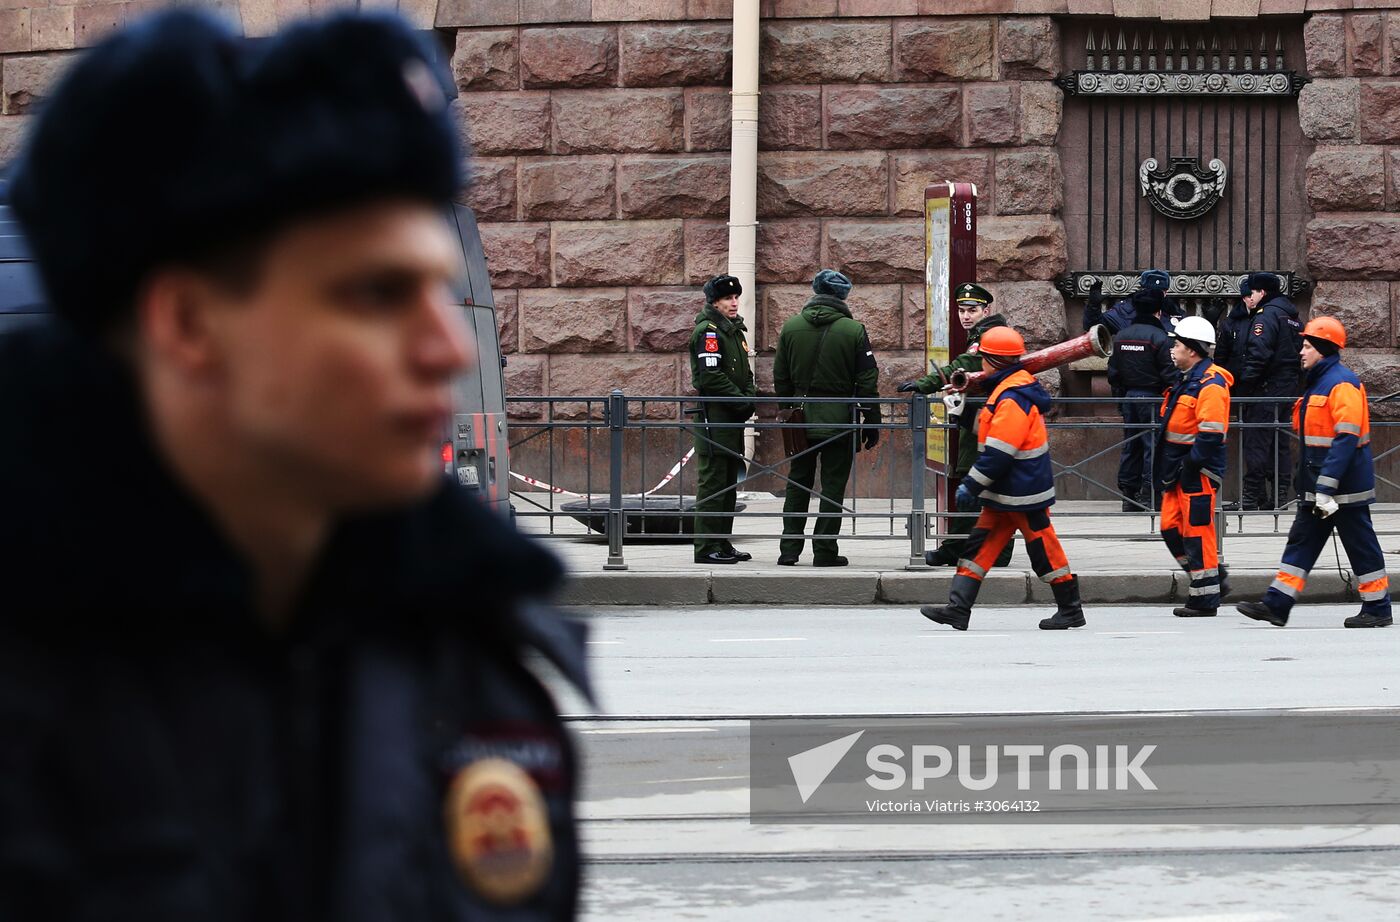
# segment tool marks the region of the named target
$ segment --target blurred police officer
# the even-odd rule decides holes
[[[1284,417],[1288,404],[1298,393],[1302,325],[1296,307],[1282,294],[1279,277],[1270,272],[1254,272],[1246,279],[1251,294],[1244,300],[1251,310],[1246,333],[1240,395],[1261,398],[1287,398],[1242,404],[1241,421],[1255,426],[1243,428],[1244,468],[1242,506],[1245,510],[1278,508],[1290,500],[1291,450],[1289,441],[1278,424]]]
[[[1101,281],[1096,280],[1091,287],[1082,320],[1085,331],[1098,324],[1102,324],[1115,334],[1133,322],[1135,313],[1131,295],[1116,301],[1108,311],[1102,309],[1103,298]],[[1155,290],[1163,294],[1162,319],[1164,328],[1169,329],[1173,322],[1184,314],[1176,300],[1165,295],[1170,287],[1170,275],[1164,269],[1148,269],[1140,274],[1138,291]]]
[[[845,490],[857,446],[872,451],[879,441],[880,406],[874,402],[856,407],[863,424],[857,437],[851,405],[836,403],[803,403],[802,397],[841,397],[874,398],[878,395],[878,369],[866,329],[854,319],[846,301],[853,284],[843,273],[824,268],[813,278],[813,295],[800,311],[783,325],[778,341],[774,369],[774,388],[783,408],[803,407],[811,449],[791,459],[786,490],[779,565],[796,565],[801,554],[806,517],[820,460],[820,512],[834,515],[818,518],[813,527],[813,566],[844,567],[849,561],[840,555],[836,535],[840,531]]]
[[[958,320],[966,334],[967,350],[945,366],[935,366],[929,375],[899,384],[898,392],[934,393],[944,389],[957,371],[980,372],[983,367],[979,344],[982,335],[992,328],[1007,326],[1004,316],[992,309],[993,295],[983,287],[974,283],[963,283],[954,292]],[[984,400],[965,400],[963,393],[950,393],[944,400],[951,421],[958,426],[958,451],[951,479],[955,486],[970,471],[977,457],[976,419]],[[953,566],[963,556],[966,540],[949,537],[934,551],[925,551],[925,561],[930,566]],[[976,515],[955,515],[948,520],[948,535],[967,535],[972,530]],[[997,562],[997,566],[1007,566],[1012,553],[1014,540],[1008,542]]]
[[[1173,610],[1177,617],[1215,616],[1221,598],[1228,593],[1226,570],[1219,564],[1215,522],[1215,497],[1225,471],[1231,376],[1210,360],[1216,330],[1206,318],[1193,316],[1181,319],[1174,327],[1171,357],[1181,378],[1168,392],[1162,406],[1156,465],[1161,496],[1161,537],[1190,580],[1186,605]]]
[[[1121,511],[1130,512],[1154,506],[1151,471],[1158,401],[1177,377],[1172,360],[1170,340],[1161,323],[1163,296],[1158,288],[1144,288],[1133,294],[1134,320],[1115,335],[1107,369],[1108,380],[1114,397],[1124,401],[1119,406],[1125,425],[1117,482],[1123,497]]]
[[[573,756],[550,696],[524,665],[534,650],[581,678],[580,633],[531,602],[560,581],[558,561],[443,478],[437,450],[450,418],[450,379],[469,364],[474,347],[449,290],[462,256],[442,213],[460,187],[462,158],[445,94],[450,87],[425,40],[396,18],[347,15],[297,26],[251,45],[205,13],[175,12],[144,20],[107,39],[72,66],[33,128],[9,188],[57,321],[7,337],[0,349],[0,560],[0,919],[247,920],[565,919],[574,915],[578,882]]]
[[[1237,609],[1248,617],[1284,627],[1292,607],[1304,589],[1309,574],[1334,529],[1348,557],[1362,601],[1360,613],[1344,620],[1347,628],[1385,627],[1392,625],[1392,609],[1386,564],[1376,535],[1369,508],[1375,501],[1375,473],[1370,441],[1369,408],[1365,389],[1354,372],[1341,364],[1340,351],[1347,345],[1344,326],[1333,317],[1312,318],[1304,330],[1300,362],[1306,373],[1305,393],[1293,406],[1293,426],[1303,443],[1298,470],[1300,500],[1275,579],[1261,600],[1237,604]]]
[[[739,315],[740,281],[732,275],[721,275],[710,280],[702,287],[707,301],[697,318],[688,346],[692,385],[700,396],[754,399],[757,395],[750,365],[745,323]],[[752,559],[752,555],[735,549],[731,543],[737,484],[743,468],[743,428],[707,425],[696,427],[695,442],[698,464],[694,529],[694,559],[696,563],[730,564]],[[754,411],[753,403],[703,403],[700,408],[706,423],[744,423]],[[719,513],[710,517],[702,513]]]

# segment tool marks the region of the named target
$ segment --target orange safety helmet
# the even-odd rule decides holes
[[[1333,317],[1327,316],[1318,316],[1309,321],[1303,331],[1303,337],[1312,337],[1327,341],[1340,348],[1344,348],[1346,344],[1346,332],[1340,321]]]
[[[1003,357],[1019,357],[1025,353],[1025,345],[1022,336],[1012,328],[1007,326],[992,327],[982,334],[978,343],[978,352]]]

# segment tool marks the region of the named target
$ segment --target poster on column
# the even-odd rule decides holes
[[[976,280],[976,186],[969,183],[943,182],[928,186],[925,195],[925,295],[926,359],[929,368],[944,366],[966,349],[966,335],[957,321],[952,296],[955,286]],[[936,398],[931,405],[931,425],[927,433],[926,465],[935,476],[935,510],[950,511],[952,493],[957,484],[950,480],[957,452],[957,432],[943,427],[947,421],[946,409]],[[943,520],[938,519],[937,530],[943,532]]]

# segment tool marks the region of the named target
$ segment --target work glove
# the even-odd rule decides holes
[[[1314,507],[1314,514],[1322,518],[1326,518],[1337,512],[1339,508],[1339,504],[1333,496],[1325,494],[1317,494]]]
[[[960,415],[964,409],[965,401],[965,395],[960,392],[950,392],[941,397],[950,417],[954,417]]]
[[[1095,280],[1091,285],[1089,289],[1089,296],[1088,300],[1090,304],[1096,307],[1102,304],[1103,296],[1103,285],[1101,280]]]
[[[977,510],[978,506],[978,500],[966,483],[959,485],[955,494],[955,506],[958,511],[963,512],[971,512]]]
[[[901,383],[897,388],[897,393],[916,392],[918,388],[916,382],[912,380]]]
[[[867,451],[874,449],[880,440],[880,429],[872,427],[864,427],[861,431],[861,441],[863,449]]]

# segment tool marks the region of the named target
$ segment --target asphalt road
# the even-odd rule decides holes
[[[749,823],[747,716],[882,715],[1400,706],[1400,632],[1341,629],[1354,606],[1300,606],[1290,627],[1277,630],[1233,615],[1185,621],[1156,608],[1092,608],[1087,630],[1040,633],[1034,607],[978,610],[966,635],[931,624],[911,609],[618,610],[590,613],[593,666],[601,707],[564,696],[585,758],[584,833],[588,857],[585,919],[701,919],[769,922],[906,918],[1139,920],[1213,922],[1395,918],[1400,887],[1400,826],[1265,826],[945,824],[775,826]]]
[[[899,714],[1400,705],[1400,628],[1348,631],[1341,623],[1357,606],[1319,605],[1298,607],[1289,626],[1280,630],[1225,609],[1214,619],[1177,619],[1168,608],[1094,607],[1087,610],[1088,627],[1066,632],[1041,632],[1035,625],[1052,607],[978,608],[966,633],[929,622],[915,608],[731,609],[715,607],[661,610],[614,609],[591,614],[590,652],[600,708],[568,698],[568,712],[576,715],[637,716],[724,716],[818,714]]]

